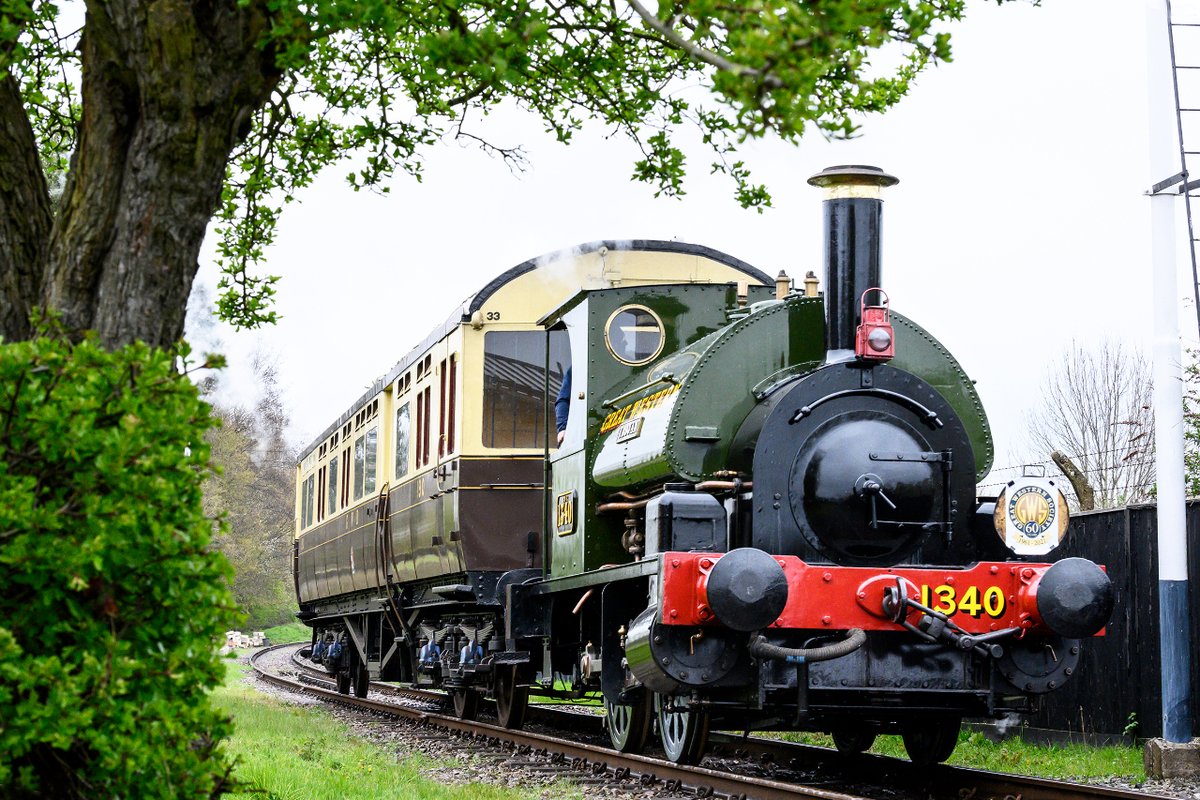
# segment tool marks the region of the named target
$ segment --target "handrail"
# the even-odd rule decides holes
[[[612,408],[621,401],[652,387],[659,383],[669,383],[673,385],[679,384],[672,373],[665,373],[642,385],[627,391],[615,397],[605,401],[601,405],[602,408]]]

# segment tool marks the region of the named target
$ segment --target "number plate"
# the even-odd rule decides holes
[[[951,618],[957,614],[965,614],[975,618],[986,616],[995,619],[1003,617],[1007,608],[1007,598],[1003,589],[994,585],[985,587],[970,585],[963,587],[945,584],[933,586],[926,584],[920,586],[920,603]]]
[[[614,435],[616,443],[622,443],[636,438],[640,435],[644,421],[644,417],[637,417],[626,422],[618,427]]]
[[[576,507],[576,491],[569,491],[557,495],[555,507],[555,523],[556,533],[560,536],[569,535],[575,531]]]

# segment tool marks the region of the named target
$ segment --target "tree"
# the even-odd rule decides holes
[[[380,187],[398,170],[420,177],[422,149],[447,136],[469,139],[515,163],[522,153],[496,147],[477,131],[477,121],[504,99],[537,114],[563,143],[590,117],[630,137],[642,148],[633,175],[669,195],[683,193],[684,154],[673,143],[681,128],[695,126],[714,150],[713,169],[730,177],[742,205],[762,207],[771,199],[736,156],[739,142],[772,132],[793,143],[810,127],[833,137],[853,134],[855,114],[882,111],[899,101],[920,69],[949,57],[949,38],[938,23],[960,19],[966,0],[768,0],[753,4],[663,0],[653,13],[639,1],[436,0],[429,2],[242,0],[84,0],[84,26],[77,32],[52,0],[6,0],[0,4],[0,279],[0,336],[11,341],[30,336],[29,313],[35,306],[56,310],[72,332],[94,328],[109,347],[138,339],[164,347],[179,338],[201,241],[214,211],[222,227],[223,316],[239,326],[269,322],[273,278],[253,275],[285,202],[346,153],[361,153],[362,163],[350,178],[355,187]],[[870,57],[886,45],[901,65],[880,75]],[[706,84],[713,94],[693,101],[679,91],[682,79]],[[51,183],[66,175],[56,212],[43,164],[49,164]]]
[[[254,409],[214,405],[213,414],[219,424],[205,434],[218,470],[204,485],[204,511],[210,518],[223,520],[223,532],[215,538],[216,545],[233,566],[232,592],[250,627],[262,627],[281,623],[292,617],[295,602],[290,565],[293,520],[295,451],[287,442],[285,434],[289,421],[277,383],[277,363],[259,353],[254,356],[253,368],[261,390]]]
[[[1184,369],[1184,379],[1183,390],[1184,412],[1183,424],[1184,446],[1185,489],[1188,497],[1200,497],[1200,360],[1200,351],[1189,349],[1187,353],[1187,363]]]
[[[1152,384],[1149,364],[1143,356],[1118,342],[1106,341],[1089,350],[1075,343],[1056,365],[1043,386],[1042,403],[1031,416],[1030,439],[1042,458],[1050,457],[1073,486],[1078,506],[1084,510],[1094,507],[1105,508],[1149,499],[1153,495],[1154,473],[1153,413],[1151,407]],[[1088,502],[1089,495],[1094,498],[1094,505]]]

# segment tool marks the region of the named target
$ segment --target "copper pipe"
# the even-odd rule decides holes
[[[752,489],[753,482],[721,481],[711,480],[696,484],[695,489],[702,491],[711,491]],[[612,502],[600,504],[596,508],[597,514],[611,511],[624,511],[642,508],[653,498],[648,497],[641,500],[626,502]]]
[[[591,587],[582,595],[580,599],[574,607],[572,611],[572,615],[578,615],[584,605],[593,595],[596,587]],[[612,564],[605,564],[600,566],[600,569],[610,568],[618,565]]]
[[[585,592],[572,610],[572,615],[578,615],[583,606],[586,602],[592,596],[595,591],[595,587],[591,587]]]
[[[723,481],[711,480],[696,484],[695,489],[702,491],[731,490],[744,489],[750,489],[754,486],[752,482]]]
[[[648,504],[650,497],[639,501],[623,502],[614,502],[599,504],[596,509],[597,513],[602,513],[610,511],[623,511],[641,508]]]

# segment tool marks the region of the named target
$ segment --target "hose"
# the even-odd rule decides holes
[[[860,648],[866,641],[866,633],[861,629],[849,629],[844,640],[823,647],[809,648],[788,648],[768,643],[765,637],[760,635],[750,645],[749,650],[752,655],[759,657],[785,661],[798,664],[830,660],[844,656]]]

